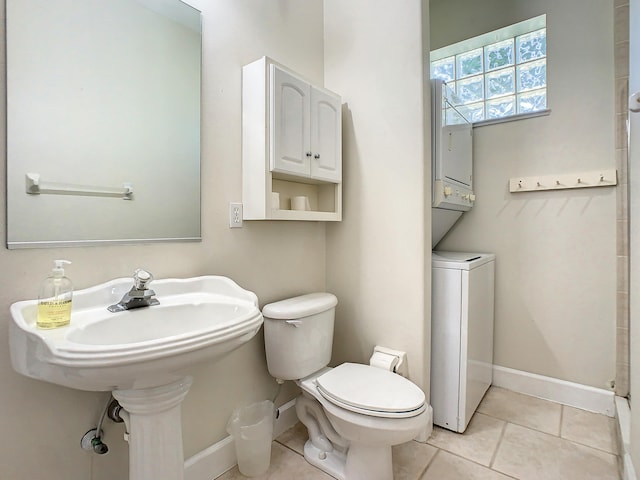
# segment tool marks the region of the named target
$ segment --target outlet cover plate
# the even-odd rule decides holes
[[[241,228],[243,224],[243,207],[242,203],[238,203],[230,202],[229,205],[229,228]]]

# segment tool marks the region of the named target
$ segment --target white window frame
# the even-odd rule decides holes
[[[483,120],[473,121],[474,127],[540,116],[549,114],[547,89],[548,84],[546,77],[544,86],[530,91],[531,92],[545,93],[545,108],[522,113],[518,109],[518,96],[528,92],[519,89],[518,82],[518,66],[531,64],[535,62],[544,63],[545,73],[547,55],[524,61],[514,57],[512,63],[503,69],[513,68],[514,93],[487,98],[486,92],[487,75],[499,71],[502,67],[491,70],[487,69],[485,65],[486,54],[485,47],[499,42],[510,41],[514,42],[513,55],[517,57],[517,51],[515,43],[516,37],[542,30],[546,30],[546,14],[497,30],[432,51],[430,55],[430,65],[433,76],[433,63],[454,56],[454,68],[455,83],[466,78],[482,78],[482,99],[469,104],[476,106],[482,104],[483,112]],[[482,49],[482,66],[474,76],[460,77],[455,74],[459,56],[478,49]],[[514,113],[505,116],[488,118],[487,101],[498,100],[502,98],[513,98]]]

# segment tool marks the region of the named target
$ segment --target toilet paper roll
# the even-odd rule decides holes
[[[399,361],[399,358],[396,356],[376,351],[375,351],[370,359],[370,365],[377,368],[381,368],[390,371],[395,371],[395,368]]]
[[[294,210],[305,211],[309,211],[310,207],[309,198],[306,196],[295,196],[291,198],[291,209]]]

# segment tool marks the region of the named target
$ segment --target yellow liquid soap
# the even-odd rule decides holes
[[[72,299],[62,300],[57,300],[52,299],[43,301],[38,304],[37,319],[37,327],[41,329],[51,329],[61,327],[69,324],[71,315],[72,303]]]
[[[73,288],[71,281],[64,274],[64,270],[63,265],[71,262],[65,260],[54,260],[54,267],[49,276],[45,279],[41,285],[38,297],[37,317],[36,322],[37,327],[41,329],[51,329],[65,326],[69,324],[71,319]]]

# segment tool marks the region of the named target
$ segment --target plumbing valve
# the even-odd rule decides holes
[[[102,455],[107,453],[109,449],[107,445],[102,442],[101,438],[102,430],[99,434],[96,428],[94,428],[85,433],[81,440],[81,446],[83,450],[92,451],[97,454]]]

